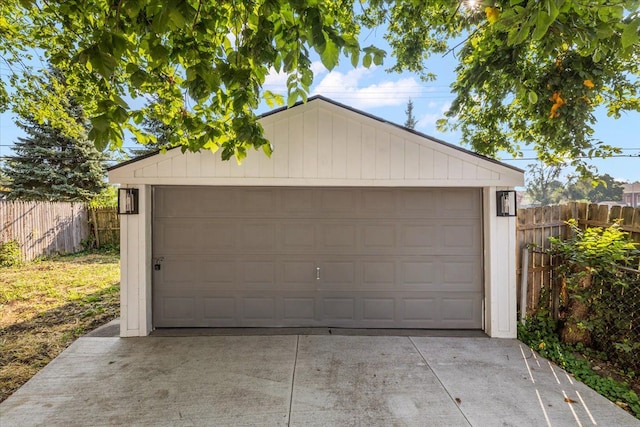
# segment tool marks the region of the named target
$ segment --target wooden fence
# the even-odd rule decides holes
[[[57,254],[74,253],[90,247],[97,248],[119,246],[119,218],[115,208],[88,209],[87,205],[58,202],[51,203],[45,202],[28,202],[4,201],[0,200],[0,242],[17,240],[21,247],[25,261],[30,261],[41,256]]]
[[[580,227],[606,227],[612,225],[615,221],[620,221],[622,230],[628,232],[634,241],[640,242],[640,208],[579,203],[574,202],[564,205],[537,207],[518,210],[517,233],[518,288],[522,282],[522,251],[524,247],[529,247],[529,252],[527,273],[527,314],[533,313],[540,303],[542,289],[550,290],[551,305],[552,309],[556,307],[557,293],[560,287],[552,284],[553,259],[545,252],[550,246],[548,239],[549,236],[567,238],[569,234],[569,228],[565,222],[569,219],[576,219]]]
[[[120,240],[120,223],[116,208],[99,208],[97,209],[89,209],[90,237],[94,247],[98,248],[109,247],[118,247]]]
[[[89,232],[87,210],[84,204],[33,202],[20,202],[0,201],[0,242],[16,240],[20,243],[25,261],[30,261],[40,256],[64,253],[73,253],[83,249],[83,242],[87,239]]]

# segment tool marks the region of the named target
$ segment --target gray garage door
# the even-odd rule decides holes
[[[481,192],[477,189],[280,188],[231,187],[154,187],[153,250],[160,268],[154,270],[153,297],[153,321],[155,327],[222,327],[327,326],[367,328],[482,328]]]

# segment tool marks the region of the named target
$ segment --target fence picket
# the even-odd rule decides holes
[[[0,242],[5,242],[16,239],[20,244],[25,261],[30,261],[40,256],[78,252],[83,249],[83,243],[87,242],[92,232],[90,228],[89,211],[86,205],[60,202],[25,202],[0,200]],[[97,209],[96,214],[95,228],[99,234],[98,241],[103,244],[118,246],[119,242],[119,219],[115,209]]]
[[[640,208],[614,206],[610,208],[606,205],[571,202],[565,205],[528,208],[518,210],[517,232],[518,274],[527,274],[528,282],[528,314],[533,313],[540,303],[540,299],[544,289],[550,290],[554,287],[551,261],[550,256],[544,253],[550,246],[548,239],[551,236],[566,239],[569,235],[569,228],[565,222],[570,218],[576,219],[580,228],[593,227],[607,227],[622,218],[621,229],[629,233],[631,239],[640,243]],[[534,250],[530,251],[530,259],[528,272],[522,272],[520,253],[521,247],[532,246]],[[548,292],[549,298],[554,298],[553,292]]]

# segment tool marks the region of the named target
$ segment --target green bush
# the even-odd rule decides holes
[[[640,370],[640,362],[637,358],[637,353],[640,348],[640,326],[637,322],[640,315],[640,282],[637,274],[629,274],[618,267],[638,268],[638,251],[635,244],[629,240],[628,235],[616,223],[608,228],[592,227],[582,231],[573,220],[568,222],[572,232],[571,238],[563,241],[557,238],[549,238],[552,244],[551,253],[562,258],[557,270],[564,283],[569,301],[564,301],[565,305],[561,335],[563,341],[570,344],[578,341],[606,354],[608,358],[628,370]],[[571,341],[568,330],[574,330],[573,338],[587,338]],[[581,335],[575,329],[580,329],[585,333]]]
[[[623,407],[627,407],[631,413],[640,419],[640,397],[629,387],[628,383],[618,381],[610,377],[604,377],[594,372],[588,359],[583,353],[588,352],[581,346],[570,346],[562,343],[556,331],[557,325],[545,311],[541,311],[536,315],[528,318],[525,324],[518,324],[518,338],[524,343],[544,357],[554,362],[603,396]]]
[[[0,242],[0,267],[9,267],[18,266],[22,264],[22,253],[21,248],[17,240],[11,240],[6,242]]]
[[[88,204],[89,208],[94,209],[109,208],[113,208],[117,207],[117,186],[110,185],[102,190],[101,192],[90,200]]]
[[[571,234],[568,239],[550,238],[551,245],[550,254],[558,258],[554,272],[556,277],[555,286],[560,286],[561,304],[557,321],[552,318],[548,308],[550,287],[543,288],[542,305],[534,316],[528,318],[526,324],[518,324],[518,338],[542,356],[553,361],[602,395],[640,417],[640,399],[629,383],[600,375],[592,370],[590,359],[604,361],[623,379],[635,381],[638,363],[637,352],[640,347],[640,329],[636,323],[638,318],[640,284],[636,273],[627,274],[620,266],[638,269],[638,246],[628,239],[628,235],[616,224],[607,228],[593,227],[582,230],[575,220],[569,220]]]

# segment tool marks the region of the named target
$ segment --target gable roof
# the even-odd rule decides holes
[[[407,128],[318,95],[308,99],[307,103],[298,103],[290,108],[282,107],[261,115],[259,119],[265,130],[265,135],[275,148],[270,159],[261,153],[250,153],[240,166],[233,161],[224,161],[209,151],[183,154],[179,147],[138,157],[109,168],[109,181],[126,184],[192,185],[303,185],[316,185],[447,186],[523,186],[524,171],[512,166]]]

